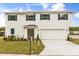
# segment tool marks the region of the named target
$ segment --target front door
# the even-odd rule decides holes
[[[34,29],[27,29],[27,38],[30,39],[31,39],[31,36],[34,40]]]

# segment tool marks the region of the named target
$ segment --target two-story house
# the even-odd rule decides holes
[[[73,12],[63,11],[37,11],[39,12],[35,11],[37,12],[33,11],[29,11],[25,12],[5,12],[5,22],[6,26],[5,31],[5,36],[14,35],[18,37],[22,37],[28,39],[32,37],[32,38],[36,38],[39,33],[39,38],[42,39],[59,39],[66,40],[68,36],[69,32],[69,28],[72,16],[73,16]]]

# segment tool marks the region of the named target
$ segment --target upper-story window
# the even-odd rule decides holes
[[[8,15],[8,21],[17,21],[17,15]]]
[[[68,20],[68,14],[58,14],[58,20]]]
[[[28,14],[30,15],[26,15],[26,21],[35,21],[35,14]]]
[[[40,20],[50,20],[50,14],[40,14]]]

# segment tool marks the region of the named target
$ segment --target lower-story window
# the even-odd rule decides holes
[[[14,34],[15,30],[14,32],[14,28],[11,28],[11,34]]]

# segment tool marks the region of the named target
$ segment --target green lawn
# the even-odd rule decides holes
[[[74,43],[75,44],[79,45],[79,39],[74,39],[70,38],[70,42]]]
[[[2,36],[1,38],[0,36],[0,53],[4,53],[17,54],[29,54],[30,52],[30,42],[28,41],[4,41]],[[39,54],[44,48],[44,46],[40,40],[39,43],[39,47],[37,41],[32,41],[31,44],[31,50],[32,52],[30,53],[35,54]]]

